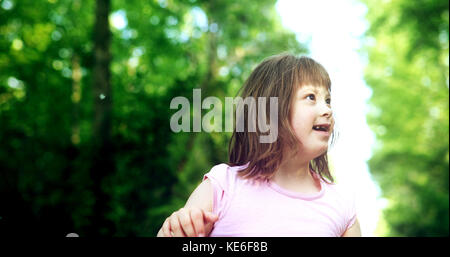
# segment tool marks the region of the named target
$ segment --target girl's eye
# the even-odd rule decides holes
[[[331,104],[331,99],[327,99],[326,102],[327,104]]]
[[[315,100],[315,96],[312,94],[308,95],[307,98],[311,100]]]

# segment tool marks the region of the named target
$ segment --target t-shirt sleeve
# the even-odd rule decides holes
[[[348,204],[347,215],[347,222],[345,231],[352,227],[355,222],[357,217],[356,206],[356,196],[354,192],[350,192],[352,193],[348,193],[347,204]]]
[[[203,180],[210,179],[213,189],[213,213],[217,214],[220,218],[226,205],[230,195],[233,181],[232,177],[232,173],[230,170],[228,165],[224,164],[220,164],[213,167],[209,172],[204,175]]]

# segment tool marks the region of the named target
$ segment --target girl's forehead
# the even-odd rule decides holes
[[[297,88],[297,92],[312,91],[318,93],[323,93],[329,95],[330,95],[330,91],[331,92],[329,88],[323,85],[305,84],[306,85],[302,85]]]

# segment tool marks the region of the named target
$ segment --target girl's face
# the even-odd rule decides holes
[[[292,105],[291,116],[291,125],[297,138],[301,143],[300,154],[314,158],[318,157],[326,151],[328,147],[328,141],[334,128],[334,120],[332,116],[331,103],[331,98],[329,92],[325,86],[319,86],[305,85],[298,88],[294,96],[294,101]]]

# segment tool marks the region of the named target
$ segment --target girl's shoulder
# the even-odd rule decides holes
[[[356,193],[353,188],[346,184],[338,183],[340,182],[326,183],[322,183],[326,188],[328,192],[328,195],[336,200],[336,201],[345,203],[347,205],[353,205],[355,201],[356,195]]]
[[[225,177],[236,176],[238,171],[241,169],[242,169],[243,166],[231,166],[225,163],[221,163],[214,166],[213,166],[207,174],[219,176],[217,177]]]
[[[349,228],[355,222],[357,214],[357,207],[356,209],[357,201],[357,193],[354,187],[349,184],[345,183],[340,183],[339,182],[331,184],[328,186],[330,194],[328,194],[328,200],[343,211],[342,213],[345,215],[345,230]]]
[[[203,179],[204,181],[207,177],[208,178],[223,189],[226,189],[239,182],[242,179],[238,176],[238,172],[243,169],[246,165],[240,166],[231,166],[225,163],[221,163],[212,167],[210,171],[204,175]]]

